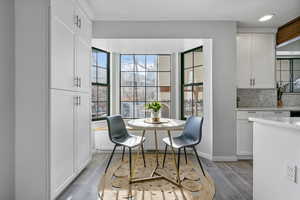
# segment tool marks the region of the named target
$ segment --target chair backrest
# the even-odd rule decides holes
[[[196,144],[200,143],[202,136],[202,135],[203,117],[200,117],[192,116],[187,119],[182,135],[182,136],[186,137],[196,142]]]
[[[117,140],[128,136],[129,135],[127,131],[126,127],[121,115],[115,115],[107,117],[107,121],[109,132],[109,137],[112,142],[118,141]]]

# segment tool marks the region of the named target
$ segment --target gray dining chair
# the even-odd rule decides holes
[[[180,152],[182,148],[184,149],[185,157],[186,165],[187,163],[186,148],[192,148],[196,156],[201,169],[205,177],[205,173],[202,165],[195,147],[197,145],[201,142],[202,135],[203,117],[198,117],[192,116],[187,119],[182,135],[175,137],[172,138],[172,147],[178,149],[177,169],[178,168],[179,170],[180,156]],[[166,144],[164,154],[163,162],[162,167],[164,167],[166,157],[167,147],[171,145],[169,137],[167,137],[162,140]]]
[[[144,167],[146,167],[145,157],[144,152],[143,144],[145,140],[145,137],[138,136],[130,134],[127,130],[124,122],[121,115],[114,115],[106,118],[107,120],[110,141],[115,144],[114,148],[112,152],[105,170],[105,174],[106,173],[114,154],[115,150],[117,146],[123,146],[122,161],[124,157],[124,155],[125,147],[129,148],[129,162],[130,178],[131,176],[131,171],[132,173],[131,166],[132,165],[131,158],[131,149],[140,145],[141,145],[142,155],[144,163]]]

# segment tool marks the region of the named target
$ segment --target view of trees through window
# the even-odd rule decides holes
[[[109,57],[109,53],[99,49],[93,48],[92,51],[92,71],[91,75],[92,85],[92,119],[93,121],[102,119],[106,116],[109,115]]]
[[[182,118],[185,119],[190,116],[203,116],[203,80],[204,74],[203,55],[203,51],[202,46],[182,53],[181,59],[182,65],[182,103],[183,101],[182,108]]]
[[[161,113],[162,117],[170,118],[171,90],[171,55],[127,55],[124,54],[120,56],[120,109],[121,115],[125,118],[129,119],[149,117],[151,113],[145,109],[145,105],[150,102],[157,101],[162,102],[162,108]]]
[[[300,91],[300,58],[277,58],[276,61],[276,78],[277,84],[281,87],[283,87],[284,91],[288,93],[299,93]]]

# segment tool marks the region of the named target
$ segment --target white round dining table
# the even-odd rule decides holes
[[[156,156],[156,166],[151,175],[151,177],[145,178],[140,179],[130,180],[132,183],[142,181],[151,180],[159,178],[164,178],[169,181],[176,185],[180,186],[179,170],[178,170],[176,158],[176,154],[174,149],[172,143],[171,131],[178,130],[182,130],[185,124],[185,121],[181,120],[173,119],[161,118],[161,123],[151,123],[149,122],[149,118],[143,119],[135,119],[128,121],[128,126],[133,128],[134,129],[143,131],[142,136],[143,138],[147,130],[148,131],[154,131],[155,144]],[[171,146],[170,144],[173,154],[174,163],[177,173],[176,182],[173,181],[173,180],[158,173],[156,171],[159,166],[158,155],[158,144],[157,131],[161,131],[163,130],[167,131],[170,142]],[[159,175],[155,177],[154,176],[154,175]]]

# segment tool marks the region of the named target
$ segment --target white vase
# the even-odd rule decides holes
[[[156,111],[151,111],[151,115],[152,121],[157,122],[161,121],[160,120],[160,111],[154,112]]]

